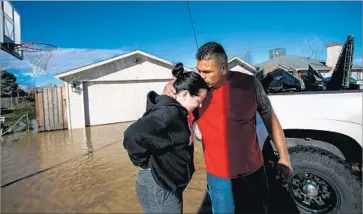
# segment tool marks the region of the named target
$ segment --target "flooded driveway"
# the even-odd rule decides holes
[[[136,199],[135,186],[135,180],[138,169],[132,165],[122,145],[123,133],[130,123],[124,123],[74,130],[40,133],[27,133],[17,137],[8,138],[2,143],[1,152],[1,212],[6,213],[128,213],[141,213],[142,210]],[[200,141],[196,141],[195,161],[196,171],[192,180],[184,194],[184,213],[196,213],[202,200],[206,185],[203,155]]]

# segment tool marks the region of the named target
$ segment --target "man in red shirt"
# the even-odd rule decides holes
[[[228,70],[228,58],[223,47],[215,42],[208,42],[199,48],[196,55],[197,61],[197,70],[211,89],[201,106],[190,116],[190,120],[197,123],[203,138],[202,140],[207,174],[207,187],[212,203],[213,213],[267,213],[268,197],[268,183],[262,153],[258,143],[256,128],[256,113],[260,114],[280,156],[278,166],[285,170],[284,177],[288,183],[291,179],[292,169],[283,131],[266,94],[260,82],[254,76]],[[173,97],[173,89],[170,83],[165,87],[164,93]]]

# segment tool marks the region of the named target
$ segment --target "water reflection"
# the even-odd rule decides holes
[[[91,129],[89,127],[88,129],[84,129],[85,136],[84,141],[86,144],[87,153],[90,155],[91,158],[94,150],[92,143],[91,133]]]
[[[30,133],[5,139],[1,148],[1,182],[2,186],[10,183],[20,178],[20,180],[5,187],[1,187],[1,202],[2,212],[8,213],[12,212],[43,213],[83,213],[87,212],[102,213],[143,212],[137,201],[135,191],[135,178],[138,170],[132,166],[125,151],[122,149],[123,132],[130,125],[126,123],[95,127],[68,131],[69,130],[34,134]],[[189,186],[184,195],[184,213],[196,213],[203,198],[206,184],[202,148],[200,142],[196,142],[196,149],[195,162],[197,170]]]

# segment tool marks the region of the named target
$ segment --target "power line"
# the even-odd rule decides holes
[[[196,36],[196,34],[193,22],[191,11],[189,3],[189,1],[187,1],[188,9],[191,23],[193,31],[194,38],[197,48],[199,48]]]

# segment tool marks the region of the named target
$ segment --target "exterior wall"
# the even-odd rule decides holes
[[[357,70],[359,69],[355,70],[352,70],[351,77],[355,78],[357,80],[363,80],[363,71],[361,70]]]
[[[172,78],[172,74],[171,69],[170,69],[160,66],[148,61],[144,61],[144,62],[135,65],[125,69],[121,70],[115,72],[95,79],[89,81],[102,81],[133,80],[139,80],[160,79],[168,79]]]
[[[326,66],[334,68],[340,55],[340,53],[343,47],[342,45],[336,45],[332,46],[328,46],[327,49],[327,53]]]
[[[352,70],[351,77],[355,79],[361,90],[363,87],[363,71],[360,69],[356,69],[358,70]]]
[[[230,68],[230,70],[235,71],[237,71],[251,75],[253,75],[253,73],[251,72],[239,65],[235,65],[235,66]]]
[[[75,92],[73,88],[72,90],[70,83],[65,83],[66,92],[67,100],[67,109],[68,125],[68,129],[82,128],[85,127],[85,121],[84,106],[83,85],[82,83],[79,87],[83,90],[79,90],[79,92]]]
[[[342,50],[343,46],[339,44],[334,44],[336,45],[327,46],[327,51],[326,66],[333,68],[322,76],[326,77],[330,77],[332,75],[332,71],[333,72],[339,57]]]
[[[140,55],[121,60],[123,62],[114,62],[82,72],[75,74],[75,76],[69,78],[65,84],[68,104],[67,108],[68,124],[69,129],[82,128],[89,124],[91,122],[89,113],[93,111],[94,106],[86,104],[90,101],[86,91],[84,90],[87,85],[92,82],[95,84],[108,84],[115,87],[115,92],[119,89],[121,84],[125,84],[130,85],[123,91],[127,93],[134,89],[134,86],[143,82],[148,82],[147,87],[133,91],[139,93],[132,98],[129,96],[125,97],[125,93],[103,93],[100,95],[97,91],[97,96],[102,96],[102,100],[108,103],[104,104],[106,110],[111,102],[116,99],[136,99],[130,103],[136,103],[135,100],[139,100],[138,103],[142,103],[136,113],[140,115],[147,104],[145,99],[146,93],[146,89],[154,90],[159,93],[165,85],[172,77],[171,67],[169,68],[157,61],[150,60]],[[78,86],[81,90],[77,91],[71,88],[72,80],[78,80],[82,83]],[[128,105],[128,108],[133,108],[137,106]]]
[[[140,118],[146,112],[147,93],[152,90],[161,95],[163,89],[167,82],[143,81],[145,82],[111,82],[91,82],[85,83],[85,90],[84,94],[85,102],[85,120],[87,126],[124,122],[134,121]]]
[[[153,76],[157,76],[160,74],[156,73],[154,75],[155,69],[159,72],[166,69],[171,77],[171,71],[174,66],[157,60],[146,56],[141,54],[136,54],[123,58],[104,64],[94,67],[90,68],[86,70],[74,73],[69,72],[72,74],[60,78],[64,81],[70,83],[75,80],[84,81],[100,80],[101,77],[111,75],[108,79],[117,78],[113,80],[119,80],[118,78],[127,78],[127,80],[132,80],[131,74],[117,74],[114,78],[112,74],[125,71],[130,72],[134,72],[139,69],[146,69],[143,71],[137,71],[146,74],[147,74],[145,78],[149,79]],[[138,79],[142,78],[138,75]],[[137,75],[134,76],[137,77]]]

